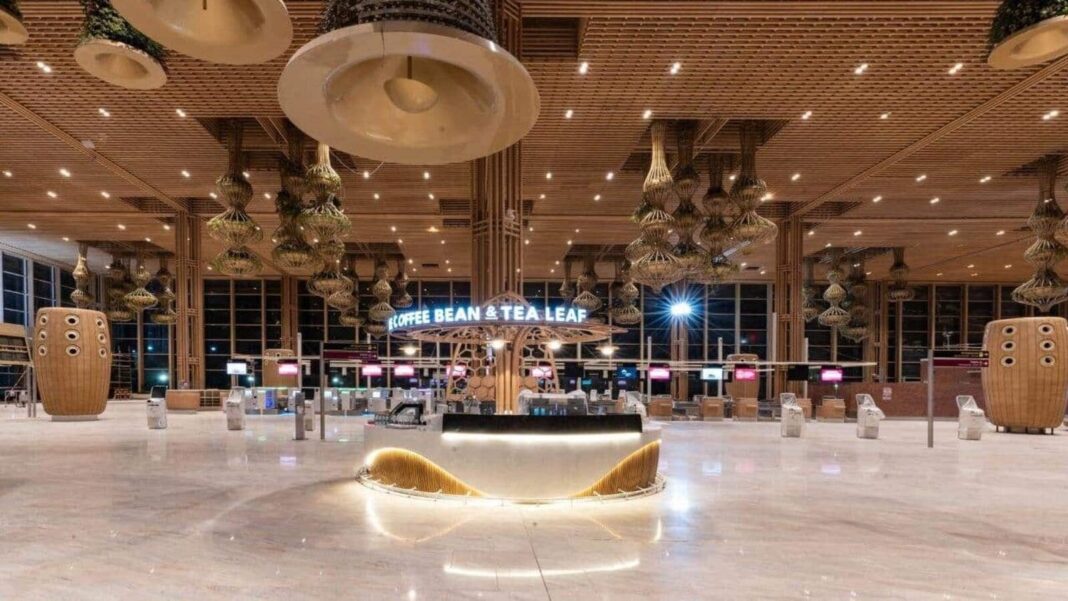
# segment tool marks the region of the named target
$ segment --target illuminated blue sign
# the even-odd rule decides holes
[[[415,327],[474,323],[499,322],[573,323],[583,323],[589,314],[586,310],[577,308],[560,306],[541,309],[525,305],[491,305],[487,307],[469,306],[415,310],[397,313],[387,321],[388,331]]]

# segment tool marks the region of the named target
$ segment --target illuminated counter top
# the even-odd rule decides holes
[[[365,453],[361,478],[378,486],[430,494],[465,495],[530,502],[640,493],[658,490],[663,481],[657,475],[661,431],[659,426],[644,424],[638,415],[576,416],[534,416],[448,414],[436,417],[426,428],[398,429],[369,424],[365,428]]]

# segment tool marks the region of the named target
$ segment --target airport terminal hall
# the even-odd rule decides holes
[[[1064,0],[0,0],[0,601],[692,601],[1049,601],[1068,597],[1068,301],[1068,5]]]

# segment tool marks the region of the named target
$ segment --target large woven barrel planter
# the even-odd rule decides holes
[[[67,308],[44,308],[37,311],[33,340],[33,353],[38,385],[44,410],[56,421],[94,420],[106,408],[112,359],[107,320],[103,313],[91,310]]]
[[[985,330],[983,348],[990,353],[990,366],[982,371],[982,381],[986,402],[987,418],[996,426],[1013,431],[1055,429],[1064,419],[1068,394],[1068,320],[1055,317],[1035,317],[993,321],[988,323]]]

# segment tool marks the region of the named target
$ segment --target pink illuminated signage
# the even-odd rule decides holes
[[[733,374],[734,374],[734,381],[755,381],[757,378],[757,369],[750,367],[743,367],[735,366]]]
[[[278,363],[278,375],[285,376],[298,375],[299,371],[299,365],[295,363]]]
[[[545,365],[547,366],[539,366],[532,368],[531,374],[534,378],[539,379],[548,379],[552,378],[553,374],[553,367]]]
[[[361,373],[363,377],[370,377],[381,376],[383,372],[382,365],[366,365],[361,368]]]
[[[455,377],[462,377],[466,376],[467,371],[466,366],[459,365],[455,366],[448,366],[450,376]]]
[[[820,378],[821,382],[826,382],[835,383],[842,382],[843,378],[843,372],[842,368],[836,367],[822,367],[820,373]]]
[[[670,380],[671,375],[670,369],[665,367],[650,367],[649,370],[649,376],[648,376],[650,380]]]
[[[394,375],[400,377],[405,376],[409,377],[414,376],[415,371],[413,365],[396,365],[393,369]]]

